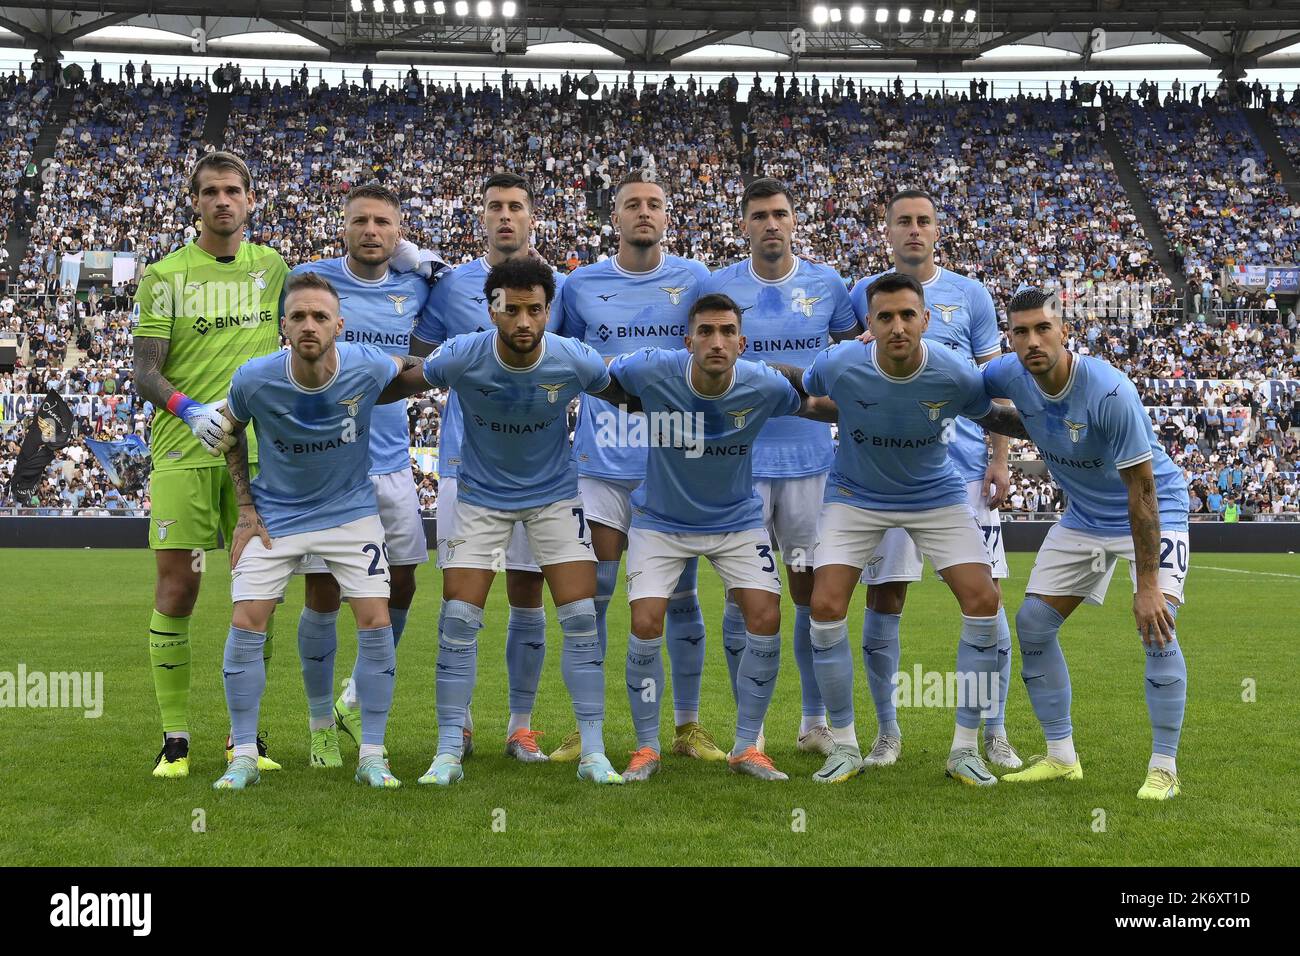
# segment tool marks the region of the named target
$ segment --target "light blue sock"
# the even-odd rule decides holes
[[[390,621],[393,634],[393,644],[395,649],[399,644],[406,625],[409,613],[409,608],[395,608],[390,606],[389,611]]]
[[[512,714],[532,714],[546,652],[546,620],[544,608],[516,607],[512,605],[509,612],[505,651],[508,677],[509,708]]]
[[[230,717],[231,735],[234,746],[256,744],[260,703],[266,684],[266,679],[263,652],[265,633],[244,630],[231,625],[225,646],[223,660],[223,676],[225,693]]]
[[[956,709],[956,723],[966,729],[978,729],[983,713],[994,713],[999,693],[995,685],[999,662],[997,651],[997,616],[977,617],[963,614],[957,654],[957,675],[958,705]]]
[[[746,627],[743,615],[738,605],[728,598],[725,603],[723,622],[723,642],[733,696],[733,700],[737,700],[737,674],[741,659],[747,645]]]
[[[392,703],[395,682],[396,660],[391,626],[358,630],[358,651],[356,672],[362,729],[362,744],[382,745],[389,713]]]
[[[1176,639],[1161,649],[1144,646],[1146,661],[1145,670],[1146,698],[1152,730],[1153,753],[1176,757],[1186,704],[1187,673],[1185,660]],[[1171,602],[1166,602],[1169,611],[1176,619],[1178,607]]]
[[[333,708],[333,682],[335,658],[337,647],[337,632],[336,623],[339,612],[317,612],[305,607],[301,613],[298,628],[298,644],[303,682],[309,706],[309,715],[312,720],[323,720],[331,717]]]
[[[1006,614],[1005,607],[998,607],[996,631],[997,639],[998,669],[998,697],[996,713],[992,716],[985,719],[984,737],[1005,736],[1005,721],[1006,703],[1009,692],[1011,669],[1011,640],[1010,629]]]
[[[603,753],[604,684],[603,655],[597,638],[594,601],[589,598],[573,602],[557,608],[557,614],[564,640],[561,669],[565,684],[571,696],[581,738],[581,757],[593,753]]]
[[[845,728],[854,722],[853,688],[854,668],[848,640],[846,618],[831,622],[810,621],[810,637],[814,654],[814,670],[820,690],[828,711],[829,723],[832,728]]]
[[[806,717],[820,717],[825,715],[825,706],[816,679],[813,663],[814,657],[810,636],[811,617],[809,607],[796,604],[793,640],[794,654],[800,678],[802,715]]]
[[[675,590],[668,603],[665,627],[666,645],[671,666],[674,708],[679,711],[699,711],[702,679],[706,648],[704,620],[697,593],[697,579],[698,557],[687,561]]]
[[[1033,709],[1042,726],[1047,740],[1060,740],[1072,736],[1070,712],[1072,692],[1067,666],[1059,643],[1058,632],[1065,619],[1057,611],[1037,597],[1028,595],[1016,615],[1016,629],[1022,662],[1022,678]]]
[[[895,686],[893,681],[901,658],[899,632],[901,615],[881,613],[868,609],[865,616],[862,634],[863,660],[877,717],[880,734],[902,738],[893,697]]]
[[[477,632],[483,627],[483,609],[463,601],[443,601],[436,678],[436,709],[439,733],[438,753],[460,756],[463,746],[463,729],[476,678]]]
[[[628,697],[638,748],[649,746],[659,752],[660,701],[664,682],[664,671],[661,650],[664,638],[642,640],[631,634],[629,638],[625,672]]]
[[[620,561],[598,561],[596,572],[596,592],[594,604],[596,611],[596,625],[601,657],[606,657],[608,643],[606,623],[607,610],[617,583]]]
[[[739,755],[748,748],[755,746],[772,698],[780,663],[781,638],[779,634],[768,636],[746,634],[746,648],[739,665],[737,679],[738,690],[736,736],[733,754]]]

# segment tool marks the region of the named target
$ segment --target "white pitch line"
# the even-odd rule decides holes
[[[1201,565],[1192,565],[1192,567],[1199,569],[1220,571],[1253,575],[1274,576],[1295,579],[1300,579],[1300,575],[1272,572],[1253,571],[1249,570]]]

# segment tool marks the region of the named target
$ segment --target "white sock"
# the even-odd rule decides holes
[[[254,744],[238,745],[233,748],[233,754],[235,758],[242,757],[252,757],[255,761],[258,757],[257,744],[253,743]]]
[[[842,728],[830,727],[830,733],[832,738],[835,743],[858,747],[858,740],[856,734],[855,725],[852,723]]]
[[[699,723],[699,715],[698,710],[674,710],[674,722],[677,727],[693,722]]]
[[[1078,761],[1071,736],[1058,740],[1047,740],[1047,755],[1061,761],[1066,764],[1071,765]]]
[[[190,740],[190,733],[184,731],[180,732],[165,732],[165,739],[179,738],[184,740],[188,743]]]
[[[507,738],[512,737],[517,730],[531,730],[531,713],[526,713],[522,714],[510,713],[507,731]]]
[[[359,745],[359,754],[358,756],[359,762],[370,756],[377,756],[382,757],[384,748],[382,744],[378,745],[374,744],[363,744]]]
[[[978,728],[967,728],[957,725],[955,728],[951,750],[963,749],[976,749],[978,741]]]
[[[335,722],[333,716],[318,718],[311,718],[309,722],[309,729],[313,732],[323,729],[327,729],[335,726]]]
[[[799,732],[800,736],[807,735],[815,726],[826,726],[827,722],[824,713],[823,715],[805,716],[801,718],[800,728]]]
[[[1175,757],[1161,754],[1153,754],[1149,762],[1148,770],[1163,769],[1175,775],[1177,774]]]
[[[351,677],[345,679],[342,695],[343,705],[349,710],[357,710],[358,702],[356,683]]]

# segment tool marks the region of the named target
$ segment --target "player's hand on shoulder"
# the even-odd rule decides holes
[[[202,446],[215,457],[219,457],[234,448],[237,440],[232,422],[224,413],[227,400],[223,399],[218,402],[207,404],[195,404],[189,407],[182,417]]]
[[[856,338],[857,341],[863,344],[868,344],[875,340],[869,329],[864,329]]]
[[[402,238],[389,261],[390,268],[399,273],[408,273],[415,272],[428,281],[435,282],[451,266],[434,252],[420,249],[414,242]]]

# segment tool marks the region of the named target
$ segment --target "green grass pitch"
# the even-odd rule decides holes
[[[800,688],[788,637],[767,730],[769,753],[792,781],[768,784],[732,775],[722,766],[666,757],[664,769],[647,784],[604,789],[576,781],[572,764],[522,766],[502,756],[506,708],[503,585],[494,588],[481,641],[475,708],[477,752],[466,764],[466,780],[448,792],[414,785],[433,754],[436,569],[422,568],[419,593],[399,655],[399,676],[388,741],[402,791],[372,792],[352,783],[355,750],[344,742],[345,771],[312,771],[295,635],[303,587],[296,580],[281,612],[262,723],[270,732],[270,752],[286,767],[243,794],[216,794],[209,787],[222,770],[226,720],[219,669],[230,610],[226,553],[213,551],[193,625],[192,772],[188,781],[157,781],[149,775],[160,737],[145,644],[153,580],[148,551],[1,551],[0,671],[103,671],[103,716],[93,720],[67,709],[0,709],[0,744],[5,782],[0,791],[0,865],[420,864],[1175,865],[1292,864],[1300,855],[1295,818],[1296,645],[1300,555],[1194,555],[1179,631],[1189,663],[1189,702],[1180,755],[1181,798],[1155,805],[1135,800],[1150,749],[1140,647],[1132,623],[1125,572],[1120,568],[1105,609],[1081,608],[1062,632],[1073,680],[1075,734],[1086,777],[1077,784],[967,788],[942,775],[952,731],[952,712],[934,707],[900,710],[906,745],[901,764],[828,788],[809,780],[821,759],[794,751]],[[929,578],[912,590],[904,620],[902,669],[949,671],[954,665],[959,612],[945,587]],[[701,571],[701,596],[710,630],[702,721],[729,747],[734,717],[720,638],[721,585],[711,570]],[[620,770],[634,742],[621,673],[628,617],[621,587],[610,610],[607,745]],[[550,642],[534,725],[552,748],[574,724],[559,672],[559,634],[551,613]],[[1044,748],[1020,680],[1017,648],[1008,718],[1010,737],[1025,757]],[[859,734],[868,747],[876,726],[857,649],[863,594],[860,589],[852,608]],[[1033,555],[1014,554],[1007,598],[1012,614],[1019,605]],[[355,657],[355,629],[345,609],[340,622],[339,680]],[[665,701],[664,742],[671,740],[671,714]]]

